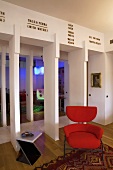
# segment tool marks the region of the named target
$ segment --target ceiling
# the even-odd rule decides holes
[[[108,32],[113,31],[113,0],[2,0],[25,8],[27,8],[36,11],[58,18],[77,24],[82,26],[87,27],[94,30],[105,33]]]

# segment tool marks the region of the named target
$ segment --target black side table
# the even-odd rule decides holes
[[[41,155],[41,151],[35,143],[42,135],[42,132],[31,132],[35,135],[34,136],[28,137],[29,136],[25,137],[21,137],[21,134],[18,134],[17,139],[16,139],[20,147],[19,153],[17,159],[16,159],[17,161],[31,165],[33,165]]]

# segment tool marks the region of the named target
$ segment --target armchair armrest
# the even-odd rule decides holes
[[[74,131],[73,129],[73,125],[68,125],[64,127],[64,132],[67,138],[68,136],[69,138],[69,134]]]
[[[98,139],[101,139],[104,131],[101,127],[89,124],[87,126],[87,131],[91,133],[95,134]]]

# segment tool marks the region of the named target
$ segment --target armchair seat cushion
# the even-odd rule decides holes
[[[68,137],[66,138],[69,145],[73,148],[82,148],[91,149],[95,149],[99,147],[100,145],[100,140],[96,137],[97,136],[93,134],[88,132],[83,132],[78,131],[70,133]]]

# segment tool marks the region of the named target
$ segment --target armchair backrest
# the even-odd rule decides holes
[[[71,121],[78,122],[89,122],[91,121],[96,117],[97,113],[97,107],[93,106],[67,106],[66,108],[66,112],[67,116]]]

